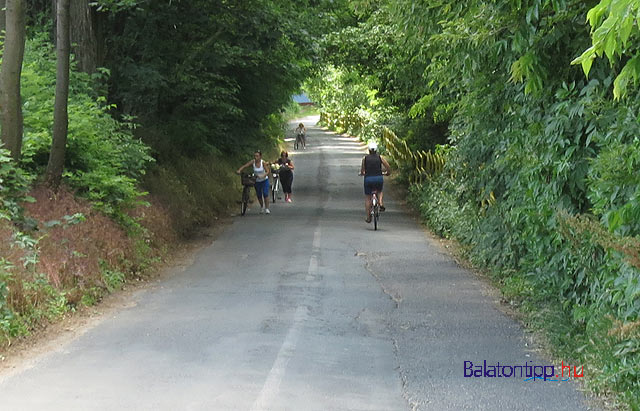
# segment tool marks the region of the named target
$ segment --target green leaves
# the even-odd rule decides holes
[[[95,205],[122,222],[128,219],[124,210],[141,202],[140,197],[145,195],[138,187],[139,180],[144,174],[147,166],[154,161],[149,152],[149,147],[133,137],[132,130],[135,126],[130,117],[121,122],[114,119],[110,113],[112,106],[105,106],[95,94],[91,78],[86,74],[72,71],[69,106],[69,134],[67,146],[65,181],[80,193],[92,199]],[[51,143],[53,89],[49,86],[55,80],[55,58],[52,48],[43,37],[36,37],[27,43],[22,79],[25,131],[23,150],[23,164],[30,173],[32,178],[43,170],[46,164]]]
[[[615,78],[614,83],[614,87],[613,91],[614,97],[617,100],[621,98],[626,94],[629,83],[633,80],[633,84],[637,83],[640,76],[640,53],[627,61],[619,75]]]
[[[217,152],[235,153],[244,151],[245,145],[252,141],[251,145],[274,138],[263,134],[261,125],[288,103],[292,95],[312,69],[317,49],[316,38],[325,26],[333,24],[318,18],[317,14],[339,6],[327,1],[294,3],[282,0],[252,0],[240,2],[196,0],[192,1],[145,1],[137,8],[131,8],[118,15],[110,15],[109,25],[115,33],[108,38],[109,50],[107,61],[112,73],[110,99],[120,102],[119,106],[125,113],[139,116],[141,123],[159,131],[148,141],[157,149],[160,162],[171,162],[176,151],[193,158]]]
[[[638,61],[640,53],[632,40],[637,39],[639,33],[638,24],[640,16],[640,4],[635,0],[603,0],[587,13],[587,20],[591,27],[592,46],[583,52],[580,56],[573,60],[571,64],[581,64],[585,75],[588,76],[593,62],[596,58],[606,56],[612,67],[626,56],[630,57],[616,77],[613,91],[614,99],[618,100],[626,95],[629,83],[637,84],[640,73],[640,65]]]
[[[102,11],[119,12],[125,10],[134,8],[143,3],[144,0],[100,0],[96,1],[93,1],[88,4],[95,7],[97,11]]]
[[[23,170],[11,159],[9,151],[3,148],[0,143],[0,220],[8,220],[17,223],[25,223],[25,218],[23,214],[22,202],[28,202],[32,201],[32,197],[27,196],[26,194],[34,178]]]
[[[515,82],[521,82],[526,81],[524,90],[526,94],[543,91],[545,72],[536,54],[532,52],[528,52],[514,62],[511,68],[511,80]]]

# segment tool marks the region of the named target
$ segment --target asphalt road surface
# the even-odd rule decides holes
[[[77,338],[36,359],[26,369],[0,377],[0,408],[8,410],[417,410],[499,409],[518,410],[548,409],[583,410],[589,407],[574,381],[527,380],[527,372],[541,374],[549,364],[536,353],[520,326],[504,314],[484,283],[454,263],[399,205],[399,201],[388,194],[378,231],[364,221],[362,178],[357,176],[364,149],[357,141],[316,128],[314,119],[308,117],[308,149],[292,153],[296,168],[292,204],[277,202],[271,207],[272,215],[260,215],[255,202],[245,217],[236,217],[217,240],[199,252],[191,267],[135,295],[131,307],[116,312]]]

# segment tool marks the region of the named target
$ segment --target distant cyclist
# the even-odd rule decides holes
[[[303,123],[299,123],[298,127],[295,130],[296,142],[298,142],[299,141],[302,145],[303,149],[306,148],[306,128]]]
[[[253,168],[253,172],[256,176],[255,189],[257,197],[261,207],[260,213],[270,214],[269,205],[269,197],[270,187],[268,177],[271,172],[270,170],[269,163],[264,161],[262,158],[262,154],[260,150],[256,150],[254,154],[254,159],[246,163],[237,170],[237,174],[240,174],[243,169],[252,166]]]
[[[364,183],[365,203],[366,217],[365,222],[371,223],[372,190],[377,190],[380,204],[380,211],[385,211],[383,199],[383,166],[387,175],[390,175],[390,167],[387,161],[377,152],[378,148],[376,142],[370,142],[368,146],[369,154],[362,159],[361,170],[360,174],[364,176]]]

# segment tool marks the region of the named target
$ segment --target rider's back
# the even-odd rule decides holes
[[[376,153],[372,153],[365,157],[365,176],[382,176],[382,163],[380,155]]]

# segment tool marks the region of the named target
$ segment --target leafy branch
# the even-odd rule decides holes
[[[638,33],[638,21],[640,17],[640,2],[633,0],[603,0],[587,13],[587,20],[591,27],[592,46],[583,52],[580,56],[573,60],[571,64],[581,64],[584,73],[588,77],[593,63],[596,58],[606,56],[612,66],[625,57],[629,57],[615,79],[613,93],[616,100],[621,98],[626,94],[629,82],[637,83],[640,77],[640,53],[632,40]]]

